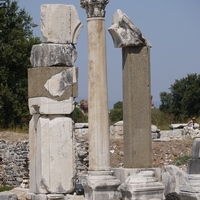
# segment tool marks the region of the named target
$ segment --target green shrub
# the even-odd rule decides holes
[[[160,129],[163,130],[167,130],[169,129],[169,125],[171,124],[182,123],[186,123],[189,121],[183,116],[181,116],[177,117],[172,114],[167,113],[163,112],[158,109],[152,109],[151,112],[151,123],[156,126]]]
[[[117,122],[120,121],[124,120],[123,119],[123,110],[121,109],[112,109],[111,111],[110,109],[109,115],[110,125],[112,125]]]
[[[87,123],[88,121],[88,117],[83,114],[79,108],[75,107],[74,111],[72,113],[72,118],[74,121],[74,123]]]
[[[173,163],[174,164],[177,166],[184,165],[182,164],[187,164],[189,159],[191,159],[191,157],[192,156],[188,155],[184,154],[186,155],[181,155],[174,160]]]
[[[6,186],[0,186],[0,192],[12,190],[13,188],[14,187]]]

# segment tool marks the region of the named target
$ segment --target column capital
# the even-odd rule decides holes
[[[106,13],[105,8],[106,6],[109,2],[109,0],[81,0],[80,2],[80,6],[85,9],[87,14],[87,18],[98,17],[105,17],[105,11]]]
[[[129,17],[120,10],[118,9],[114,15],[113,18],[112,25],[108,30],[110,33],[113,39],[114,44],[116,48],[120,48],[130,46],[146,46],[151,47],[151,46],[150,42],[146,39],[138,27],[131,21]]]

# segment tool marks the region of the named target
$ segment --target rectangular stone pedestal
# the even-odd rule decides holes
[[[30,137],[30,174],[31,178],[30,187],[30,191],[37,194],[38,193],[42,194],[53,193],[63,194],[70,193],[74,190],[74,177],[76,172],[75,169],[75,164],[73,148],[72,127],[72,119],[70,118],[55,115],[46,117],[37,115],[38,116],[33,117],[30,123],[30,129],[29,133]]]
[[[26,198],[26,200],[83,200],[85,199],[84,196],[71,195],[67,194],[68,195],[58,194],[41,194],[27,193]]]
[[[190,159],[188,165],[188,173],[191,174],[200,174],[200,159]]]
[[[126,200],[161,200],[163,199],[163,195],[164,187],[161,182],[161,171],[159,168],[155,168],[143,169],[145,168],[131,169],[120,168],[118,169],[114,169],[114,175],[121,181],[121,185],[118,188],[123,196],[119,199]]]
[[[112,168],[112,170],[114,173],[113,175],[118,179],[119,179],[121,183],[124,183],[127,178],[132,175],[134,175],[142,171],[148,170],[152,170],[155,174],[155,177],[160,183],[161,179],[161,169],[159,168],[145,168],[147,169],[143,168]]]
[[[113,176],[112,175],[113,172],[109,171],[90,171],[88,176],[84,184],[83,185],[85,192],[85,200],[119,200],[120,196],[120,192],[117,189],[120,184],[120,181]]]
[[[188,182],[186,184],[181,187],[180,188],[180,194],[181,200],[200,200],[200,175],[198,174],[190,174],[188,178]]]

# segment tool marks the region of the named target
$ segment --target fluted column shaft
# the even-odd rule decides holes
[[[106,52],[106,44],[104,18],[88,18],[87,22],[88,26],[88,93],[89,115],[89,149],[89,156],[90,170],[110,170],[109,145],[109,136],[108,113],[107,80]]]
[[[86,10],[87,18],[88,45],[88,97],[89,133],[89,171],[103,171],[110,170],[109,140],[108,107],[107,82],[107,75],[106,52],[106,44],[105,21],[105,8],[109,1],[107,0],[80,0],[80,6]]]

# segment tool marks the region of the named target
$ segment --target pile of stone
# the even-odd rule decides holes
[[[25,140],[20,142],[16,142],[12,144],[6,141],[2,140],[1,142],[0,140],[0,155],[1,153],[0,160],[0,185],[5,185],[14,187],[18,186],[23,188],[27,188],[28,186],[28,182],[27,178],[29,177],[29,163],[28,156],[29,148],[29,144],[28,140]],[[76,174],[78,184],[81,180],[78,177],[87,175],[87,172],[89,164],[89,151],[88,153],[89,145],[88,140],[84,140],[79,138],[76,138],[75,148],[76,162],[77,176]]]
[[[79,181],[78,177],[83,175],[87,175],[87,173],[89,165],[89,142],[84,140],[78,140],[76,143],[76,161],[77,177],[77,181],[79,184],[80,180]]]
[[[123,139],[124,135],[123,125],[123,121],[119,121],[114,124],[110,126],[110,139]],[[76,123],[75,126],[75,137],[80,139],[80,138],[84,139],[88,139],[89,130],[89,126],[88,123]],[[156,139],[160,138],[160,129],[158,129],[155,125],[151,125],[151,131],[152,139]]]
[[[4,185],[13,186],[13,187],[18,186],[23,182],[23,178],[27,177],[29,173],[28,167],[29,169],[28,153],[29,149],[28,142],[27,140],[10,144],[6,141],[2,140],[1,142],[0,140],[0,155],[1,153],[0,162],[0,185]]]
[[[177,140],[184,139],[188,137],[194,138],[199,137],[200,132],[199,129],[199,124],[195,123],[194,128],[194,129],[187,126],[188,125],[183,123],[181,124],[170,124],[169,126],[169,130],[162,130],[160,133],[160,139],[163,140]]]
[[[196,138],[194,141],[192,149],[192,157],[189,161],[188,168],[188,178],[187,182],[180,187],[180,192],[181,200],[199,200],[200,198],[200,159],[200,153],[199,155],[200,149],[200,138]]]
[[[75,126],[75,135],[76,139],[80,140],[81,139],[86,140],[88,139],[89,129],[88,123],[76,123]]]

